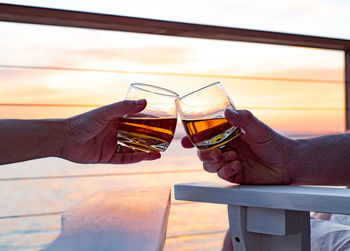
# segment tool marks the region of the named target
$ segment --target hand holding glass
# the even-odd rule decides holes
[[[179,111],[186,132],[192,143],[200,150],[209,150],[217,147],[222,148],[230,141],[240,135],[241,131],[240,128],[230,125],[224,116],[225,109],[236,109],[233,103],[220,82],[216,82],[186,95],[179,99]]]
[[[145,109],[139,113],[131,115],[126,115],[119,119],[118,135],[118,141],[136,150],[149,151],[165,151],[169,145],[173,138],[177,122],[177,108],[176,103],[178,99],[178,94],[173,91],[151,85],[136,83],[131,85],[128,91],[127,98],[128,100],[147,99],[147,105]]]

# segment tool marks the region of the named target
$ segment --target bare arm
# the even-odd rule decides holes
[[[209,172],[217,173],[219,177],[228,181],[243,184],[298,184],[321,185],[350,185],[350,133],[338,134],[306,139],[300,139],[296,140],[282,136],[263,123],[248,111],[244,110],[237,111],[229,110],[225,113],[227,119],[231,124],[242,128],[244,133],[238,138],[233,140],[223,149],[215,149],[207,151],[198,151],[198,156],[203,162],[204,169]],[[183,147],[193,147],[187,137],[182,140]]]
[[[64,139],[63,120],[0,120],[0,164],[6,164],[21,161],[52,156],[59,156],[60,151],[64,144]]]
[[[58,120],[0,120],[0,164],[6,164],[21,161],[47,157],[60,157],[78,163],[99,163],[120,164],[135,163],[144,160],[152,160],[160,158],[160,154],[156,152],[147,153],[133,150],[127,147],[123,146],[120,152],[116,153],[117,141],[117,134],[119,118],[125,114],[133,114],[142,111],[146,106],[146,100],[140,100],[136,101],[124,101],[105,106],[70,118]]]
[[[296,150],[288,166],[293,183],[302,184],[331,185],[350,185],[350,133],[345,133],[343,134],[336,134],[318,137],[314,138],[297,140]]]

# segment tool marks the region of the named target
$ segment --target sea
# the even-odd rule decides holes
[[[136,164],[122,165],[91,164],[87,165],[78,164],[57,158],[47,158],[0,166],[0,250],[40,250],[45,248],[60,234],[61,226],[61,216],[69,208],[99,191],[108,190],[120,190],[145,187],[168,187],[172,189],[171,205],[165,245],[164,250],[221,250],[223,240],[228,227],[227,209],[225,205],[180,201],[174,199],[173,188],[175,184],[194,182],[223,182],[216,174],[204,172],[195,149],[184,149],[180,142],[181,137],[177,134],[170,146],[162,155],[161,159],[153,161],[144,161]]]

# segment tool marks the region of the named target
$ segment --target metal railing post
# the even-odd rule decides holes
[[[344,77],[345,85],[345,129],[348,130],[350,129],[350,50],[346,50],[344,51],[345,57],[344,71],[345,75]]]

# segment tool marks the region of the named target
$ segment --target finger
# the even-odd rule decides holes
[[[133,153],[136,151],[131,148],[126,146],[122,146],[121,149],[120,153]]]
[[[215,149],[208,150],[202,151],[198,150],[197,153],[198,156],[200,160],[204,162],[209,161],[209,162],[218,161],[222,159],[223,157],[223,155],[220,149],[215,148]]]
[[[127,164],[136,163],[145,160],[153,160],[157,159],[161,157],[160,153],[156,152],[147,153],[145,152],[136,152],[132,153],[118,153],[114,154],[114,155],[109,162],[111,164]]]
[[[148,153],[147,161],[148,160],[155,160],[161,158],[161,154],[158,152],[152,152]]]
[[[101,107],[95,110],[104,120],[109,121],[118,117],[120,117],[126,114],[133,114],[137,113],[141,111],[145,108],[147,103],[145,99],[141,99],[139,100],[134,100],[136,101],[130,100],[126,100],[112,104]]]
[[[219,177],[230,182],[233,182],[233,177],[242,170],[240,161],[236,160],[231,162],[230,162],[225,165],[220,169],[219,169],[217,173]]]
[[[243,139],[256,142],[255,143],[265,142],[269,140],[273,136],[274,132],[273,130],[258,119],[249,111],[245,110],[237,110],[227,109],[225,112],[225,116],[229,123],[235,126],[242,128],[245,132]]]
[[[134,148],[134,149],[130,147],[119,144],[121,146],[121,150],[119,151],[114,152],[117,153],[131,153],[140,152],[144,152],[144,151]],[[147,152],[148,155],[148,159],[152,159],[154,158],[156,159],[161,157],[160,153],[155,151],[150,151],[152,152]]]
[[[190,140],[189,137],[186,136],[181,139],[181,143],[184,148],[193,148],[194,146]]]
[[[223,153],[223,159],[222,157],[221,161],[215,162],[205,162],[203,163],[203,167],[207,172],[211,172],[212,173],[216,172],[226,164],[229,162],[236,160],[237,160],[237,156],[236,152],[232,151],[227,152]]]

